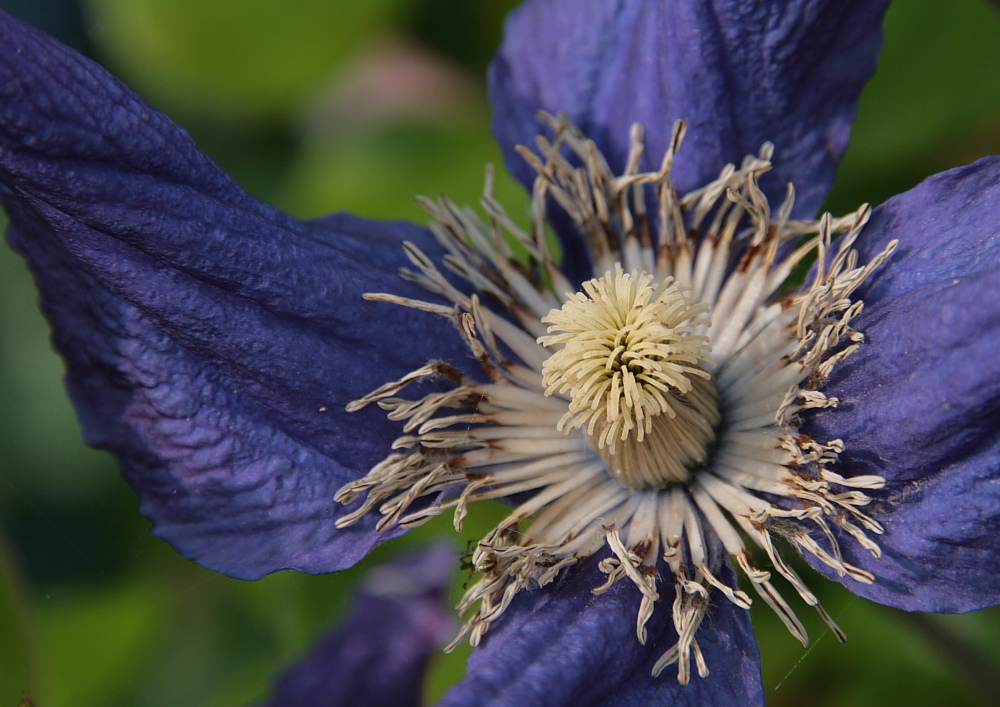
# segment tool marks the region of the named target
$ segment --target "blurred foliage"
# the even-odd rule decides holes
[[[34,684],[31,660],[33,652],[28,642],[28,620],[27,609],[21,595],[21,583],[14,570],[14,565],[4,545],[0,542],[0,667],[0,700],[18,695],[25,689]]]
[[[483,70],[499,39],[501,19],[513,0],[367,0],[363,3],[316,0],[92,0],[81,8],[71,0],[2,0],[0,4],[105,63],[187,127],[206,150],[255,194],[305,218],[340,208],[373,217],[423,219],[412,195],[446,193],[459,202],[477,201],[484,162],[500,160],[490,136]],[[8,250],[0,250],[0,620],[0,705],[16,705],[26,688],[39,707],[232,707],[261,701],[277,671],[303,652],[346,604],[361,569],[318,578],[286,572],[247,584],[196,567],[153,536],[108,456],[83,447],[25,265]],[[889,12],[881,67],[862,97],[852,143],[828,204],[837,212],[865,201],[877,203],[935,172],[1000,150],[1000,12],[978,0],[898,0]],[[989,676],[1000,674],[1000,612],[993,610],[955,617],[906,615],[856,598],[837,585],[816,578],[811,584],[851,638],[840,647],[817,618],[809,624],[815,641],[803,650],[767,610],[755,611],[770,705],[989,705],[997,693]],[[435,662],[427,690],[433,701],[461,676],[467,647]],[[367,566],[439,534],[455,537],[444,517],[374,553]],[[458,548],[491,526],[500,510],[486,505],[471,516]],[[523,212],[527,200],[508,178],[496,187],[515,215]]]
[[[288,113],[352,55],[385,29],[402,3],[397,0],[367,0],[363,2],[331,2],[327,0],[294,0],[287,2],[261,0],[92,0],[89,4],[96,40],[116,65],[121,65],[137,90],[187,112],[209,111],[236,121],[262,116],[278,118]]]
[[[502,162],[499,147],[480,129],[465,125],[450,126],[409,122],[391,124],[353,136],[318,145],[295,164],[287,179],[288,190],[279,195],[277,201],[293,213],[310,216],[323,214],[331,203],[330,195],[336,195],[338,206],[343,198],[352,205],[348,210],[365,215],[425,221],[426,215],[413,198],[418,194],[433,198],[446,195],[460,203],[476,203],[483,188],[485,164]],[[526,212],[528,199],[524,190],[503,172],[495,190],[502,202],[518,214]],[[427,164],[435,164],[435,170],[427,170]],[[489,115],[484,109],[481,114],[485,121]]]
[[[863,202],[877,204],[911,187],[928,175],[974,161],[983,155],[1000,153],[1000,87],[996,67],[1000,67],[1000,13],[980,0],[940,3],[933,0],[896,0],[887,15],[885,25],[885,43],[878,70],[861,95],[858,118],[829,203],[834,212],[848,211]]]

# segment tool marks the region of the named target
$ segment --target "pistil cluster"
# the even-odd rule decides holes
[[[863,304],[850,296],[896,247],[861,265],[851,245],[870,215],[867,205],[842,219],[790,220],[793,191],[773,215],[757,179],[770,168],[771,146],[722,171],[717,180],[687,195],[674,193],[670,172],[685,129],[679,122],[659,171],[638,172],[643,146],[641,126],[632,128],[632,149],[623,175],[613,175],[597,148],[564,119],[548,117],[555,139],[538,138],[538,152],[522,151],[537,173],[531,227],[520,228],[493,199],[490,174],[482,203],[487,218],[446,201],[426,202],[435,235],[447,252],[443,266],[468,285],[460,289],[415,245],[405,246],[415,270],[401,273],[435,295],[433,303],[379,293],[365,296],[445,316],[453,322],[484,372],[474,377],[445,362],[432,362],[348,405],[348,411],[376,403],[403,427],[387,458],[337,494],[344,505],[364,499],[338,522],[346,527],[372,511],[382,516],[378,527],[416,525],[449,509],[459,529],[471,503],[484,499],[513,499],[511,513],[479,542],[470,559],[479,576],[459,605],[467,620],[459,636],[477,643],[519,592],[540,588],[579,562],[597,554],[607,581],[592,591],[599,594],[621,580],[633,584],[642,597],[636,621],[637,641],[646,642],[646,624],[665,592],[674,594],[669,610],[678,639],[655,664],[654,675],[675,664],[680,683],[709,671],[698,644],[698,630],[715,591],[743,609],[752,603],[747,593],[718,579],[721,566],[730,560],[804,644],[806,629],[771,580],[778,574],[841,635],[808,587],[780,555],[780,543],[805,552],[852,581],[872,582],[872,575],[843,561],[840,542],[857,542],[877,556],[880,525],[862,511],[884,479],[875,476],[845,477],[835,472],[842,441],[809,439],[796,431],[802,410],[839,404],[821,390],[831,369],[861,346],[865,337],[850,326]],[[593,278],[577,287],[566,279],[546,242],[545,211],[554,201],[575,224],[593,265]],[[796,265],[811,254],[817,262],[805,291],[777,295]],[[446,389],[413,399],[402,396],[408,384],[431,378],[446,379]],[[758,547],[771,567],[757,567],[749,548]],[[528,257],[516,256],[511,241]]]
[[[591,445],[604,460],[609,472],[630,488],[658,488],[688,479],[690,469],[705,462],[720,419],[717,399],[709,370],[713,367],[706,336],[693,333],[692,323],[709,307],[691,304],[670,277],[658,286],[647,272],[625,273],[617,262],[614,271],[582,284],[583,291],[572,295],[561,308],[542,318],[550,333],[537,341],[554,352],[542,367],[545,395],[567,394],[570,407],[557,426],[561,431],[585,427]]]

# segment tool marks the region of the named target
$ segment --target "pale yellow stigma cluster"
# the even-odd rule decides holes
[[[690,467],[704,462],[719,419],[717,396],[712,395],[710,368],[714,367],[706,335],[695,334],[692,325],[709,307],[690,303],[670,277],[657,285],[648,273],[636,271],[626,273],[616,262],[615,271],[583,283],[583,292],[568,294],[566,303],[540,320],[548,326],[548,334],[537,341],[555,352],[541,366],[546,395],[569,394],[569,409],[557,424],[560,430],[583,428],[612,473],[631,488],[658,487],[688,479]]]
[[[797,431],[803,412],[840,404],[822,391],[828,373],[865,342],[851,324],[863,306],[852,294],[890,255],[896,243],[864,265],[851,247],[870,215],[867,205],[844,218],[792,221],[793,190],[774,213],[757,181],[771,168],[769,143],[698,190],[679,196],[671,183],[672,166],[686,127],[678,122],[658,171],[640,172],[644,133],[636,125],[624,174],[613,174],[596,146],[565,120],[547,116],[555,137],[538,139],[538,153],[521,152],[536,171],[531,227],[520,228],[494,199],[488,175],[483,216],[445,200],[426,203],[448,274],[413,244],[404,246],[415,269],[401,274],[429,292],[433,303],[379,293],[365,296],[448,318],[482,370],[477,376],[463,371],[469,363],[433,361],[349,404],[349,412],[376,404],[403,427],[384,460],[336,494],[338,502],[355,506],[337,521],[347,527],[371,512],[381,514],[377,528],[414,526],[450,509],[458,530],[476,500],[503,499],[511,513],[477,543],[470,560],[478,575],[457,607],[467,620],[460,634],[476,644],[521,592],[537,590],[591,557],[606,578],[594,594],[626,581],[642,596],[635,621],[636,639],[645,644],[653,610],[669,612],[673,631],[657,632],[662,654],[652,670],[657,675],[673,665],[680,684],[710,672],[698,642],[700,624],[720,597],[745,610],[752,601],[725,569],[727,562],[805,645],[805,628],[774,582],[783,582],[842,636],[805,583],[782,557],[779,540],[850,582],[872,582],[872,574],[845,561],[841,543],[856,543],[878,557],[881,525],[863,511],[884,479],[837,473],[844,441],[811,439]],[[554,202],[572,222],[594,269],[578,288],[557,265],[546,238],[546,209]],[[811,254],[818,262],[805,290],[784,294],[786,278]],[[408,385],[438,378],[423,396],[405,397]]]

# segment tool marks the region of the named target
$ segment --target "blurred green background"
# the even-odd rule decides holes
[[[2,6],[101,61],[192,133],[201,146],[253,193],[300,217],[347,209],[370,217],[423,219],[412,195],[446,193],[462,203],[478,199],[483,164],[500,159],[489,133],[483,71],[500,38],[502,19],[514,0],[289,0],[5,0]],[[0,707],[16,705],[27,688],[39,707],[223,707],[259,703],[277,671],[301,654],[346,605],[360,570],[333,576],[274,575],[254,584],[232,580],[195,567],[150,534],[132,493],[107,455],[84,448],[24,263],[6,248],[0,248]],[[843,212],[864,201],[878,203],[933,173],[1000,150],[1000,13],[981,0],[896,0],[887,19],[885,48],[878,72],[862,97],[854,138],[828,206]],[[816,576],[811,583],[851,640],[842,647],[813,619],[813,647],[804,651],[766,609],[755,611],[770,705],[989,705],[1000,695],[1000,610],[953,617],[915,616],[875,606]],[[432,701],[463,674],[465,648],[436,662],[427,692]],[[444,521],[380,549],[367,566],[449,529]],[[455,545],[462,546],[496,518],[496,508],[484,508]],[[498,190],[516,214],[526,201],[518,188],[504,180]]]

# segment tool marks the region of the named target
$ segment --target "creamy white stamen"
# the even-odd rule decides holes
[[[839,404],[820,390],[831,369],[861,346],[865,338],[850,325],[863,306],[850,295],[892,253],[895,243],[864,267],[851,246],[870,214],[867,206],[842,219],[791,221],[792,191],[774,216],[756,181],[770,168],[771,145],[698,191],[678,197],[669,177],[685,128],[680,122],[658,172],[639,173],[643,130],[635,125],[626,173],[613,176],[595,146],[563,119],[549,118],[556,138],[538,140],[539,154],[522,151],[536,171],[532,228],[521,230],[493,199],[489,172],[483,204],[487,220],[446,200],[424,203],[433,218],[431,228],[448,253],[443,264],[476,294],[459,289],[414,245],[405,248],[417,271],[402,274],[452,304],[447,306],[386,295],[367,296],[449,317],[482,367],[487,381],[473,379],[447,363],[433,362],[347,406],[350,411],[375,403],[404,425],[391,453],[365,477],[342,488],[336,499],[345,504],[366,498],[337,524],[346,527],[376,509],[382,516],[378,527],[416,525],[451,508],[457,528],[478,499],[526,498],[478,544],[470,559],[479,576],[458,606],[469,618],[455,642],[467,635],[475,645],[519,592],[544,586],[564,570],[598,553],[606,581],[595,593],[627,579],[642,595],[636,622],[637,640],[646,641],[646,622],[673,588],[671,615],[678,639],[655,665],[655,674],[676,663],[679,682],[709,674],[697,637],[713,591],[745,610],[752,603],[746,593],[718,578],[727,555],[798,639],[808,641],[802,623],[772,583],[772,572],[755,567],[746,541],[758,546],[778,575],[837,632],[843,635],[778,550],[777,537],[858,582],[872,582],[871,574],[844,561],[837,538],[849,538],[878,556],[879,523],[861,511],[884,480],[874,476],[847,478],[834,471],[843,441],[810,439],[797,432],[799,412]],[[545,208],[551,198],[575,221],[595,268],[577,293],[556,264],[545,239]],[[819,264],[806,290],[783,296],[776,294],[796,265],[814,252]],[[413,400],[401,396],[408,384],[436,376],[454,387]],[[447,499],[413,510],[414,501],[448,490]],[[513,254],[507,236],[527,252],[528,266]],[[656,218],[649,219],[646,201],[654,193]],[[567,147],[583,167],[574,166],[562,153]]]

